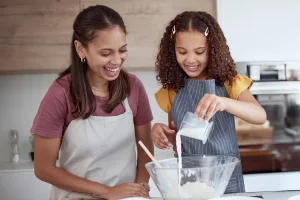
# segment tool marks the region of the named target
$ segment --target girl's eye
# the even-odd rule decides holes
[[[110,54],[111,53],[107,53],[103,54],[105,53],[100,54],[104,57],[108,57]]]
[[[195,53],[199,55],[204,53],[204,51],[200,52],[197,52]]]
[[[179,52],[179,54],[184,55],[187,53],[185,52]]]

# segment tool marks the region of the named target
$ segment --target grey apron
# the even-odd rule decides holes
[[[240,158],[239,149],[237,142],[234,119],[233,115],[224,111],[220,111],[215,114],[212,119],[214,123],[212,132],[209,137],[206,143],[202,145],[202,141],[195,139],[182,136],[182,156],[197,155],[225,155]],[[180,127],[183,118],[187,111],[194,112],[199,102],[204,95],[208,93],[217,95],[218,96],[228,97],[228,94],[224,86],[215,85],[215,80],[194,80],[186,79],[184,88],[180,89],[176,96],[172,106],[171,113],[172,118],[176,125],[176,127]],[[239,164],[234,171],[227,187],[225,193],[240,193],[245,191],[241,165]]]

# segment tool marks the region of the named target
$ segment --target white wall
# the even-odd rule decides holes
[[[299,38],[300,34],[300,25],[299,27],[300,17],[299,11],[300,5],[300,1],[296,0],[217,0],[217,14],[219,23],[226,36],[232,54],[235,61],[277,61],[300,60],[300,49],[299,51],[300,42]]]
[[[55,79],[57,74],[52,74],[50,75],[4,75],[0,76],[0,161],[10,161],[11,157],[11,141],[10,130],[15,129],[19,131],[20,160],[29,160],[30,145],[28,139],[30,135],[30,129],[37,110],[42,99],[48,88]],[[156,122],[160,122],[167,123],[167,116],[157,105],[154,98],[154,93],[160,88],[155,78],[155,72],[136,72],[135,74],[141,79],[147,91],[154,117],[153,123]],[[159,150],[156,149],[156,157],[161,159],[172,156],[172,152]]]

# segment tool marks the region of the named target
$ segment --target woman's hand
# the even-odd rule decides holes
[[[135,197],[140,197],[149,198],[149,192],[147,188],[141,184],[137,183],[125,183],[114,187],[110,187],[108,190],[107,195],[103,196],[105,199],[112,200],[116,200],[124,198]]]
[[[198,104],[197,109],[196,107],[195,113],[198,117],[200,119],[204,119],[207,123],[217,111],[223,111],[227,108],[226,107],[224,100],[224,97],[220,97],[213,94],[205,94],[202,98]]]
[[[175,143],[176,131],[170,128],[166,125],[161,123],[157,123],[153,125],[151,132],[151,136],[155,146],[161,149],[168,149],[174,145],[175,145]]]
[[[148,183],[144,182],[146,183],[140,183],[145,189],[148,193],[150,191],[150,187]]]

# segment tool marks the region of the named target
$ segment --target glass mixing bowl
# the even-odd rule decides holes
[[[159,167],[153,162],[147,163],[146,167],[151,177],[156,185],[162,196],[165,200],[176,199],[191,199],[204,200],[216,197],[219,197],[223,195],[233,172],[236,166],[241,161],[237,158],[228,156],[206,156],[201,155],[197,156],[192,156],[182,157],[182,168],[178,169],[178,163],[177,158],[166,159],[158,161],[161,167]]]

